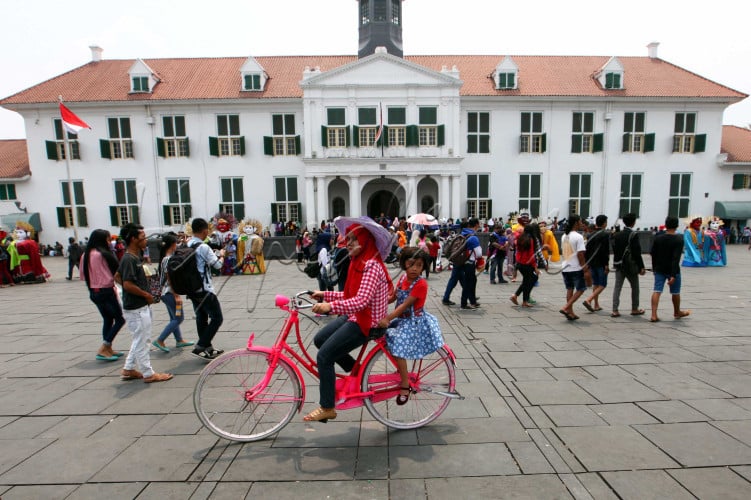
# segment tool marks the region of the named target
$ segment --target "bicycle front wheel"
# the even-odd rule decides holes
[[[208,365],[201,373],[194,389],[193,400],[195,411],[202,423],[215,435],[229,440],[244,442],[260,440],[278,432],[290,421],[301,402],[302,397],[300,380],[291,365],[285,359],[279,358],[277,366],[272,369],[269,363],[269,354],[265,352],[242,349],[223,354]],[[268,383],[263,383],[268,372],[269,376]]]
[[[362,383],[362,391],[373,391],[374,395],[364,401],[366,407],[375,419],[387,426],[398,429],[414,429],[430,423],[443,413],[452,398],[445,394],[455,391],[455,373],[454,366],[446,350],[442,348],[437,351],[419,360],[407,360],[411,388],[416,392],[411,392],[407,403],[401,406],[396,404],[396,397],[399,393],[400,379],[396,366],[382,350],[377,352],[364,368]]]

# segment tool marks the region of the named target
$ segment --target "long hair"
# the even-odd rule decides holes
[[[178,240],[178,235],[171,231],[162,235],[162,240],[160,245],[161,255],[159,269],[160,271],[162,268],[162,264],[166,256],[166,251],[176,244]]]
[[[524,231],[520,234],[516,240],[516,245],[517,249],[522,250],[527,250],[533,247],[534,243],[534,231],[530,223],[524,227]]]
[[[577,225],[580,222],[581,218],[578,214],[572,214],[568,217],[567,224],[565,230],[565,234],[569,234]]]
[[[90,256],[91,252],[95,250],[100,253],[105,260],[111,273],[114,275],[117,271],[119,264],[117,258],[110,249],[109,244],[111,238],[109,231],[102,229],[95,229],[91,234],[84,253],[83,266],[83,272],[87,286],[90,288],[90,274],[89,270]]]

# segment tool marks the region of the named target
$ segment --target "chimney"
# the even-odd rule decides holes
[[[652,42],[647,45],[648,49],[648,54],[649,58],[653,59],[657,59],[658,57],[658,50],[659,42]]]
[[[100,46],[93,45],[88,47],[91,49],[92,62],[100,62],[102,59],[102,54],[103,50]]]

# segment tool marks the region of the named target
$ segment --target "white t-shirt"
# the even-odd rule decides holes
[[[578,252],[585,252],[586,248],[583,236],[575,231],[571,231],[570,233],[562,236],[562,252],[564,261],[563,264],[563,272],[570,272],[581,271],[582,267],[579,261]]]

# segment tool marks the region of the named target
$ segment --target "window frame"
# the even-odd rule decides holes
[[[586,218],[591,215],[592,197],[592,173],[571,173],[569,176],[569,213],[574,213],[579,214],[582,218]]]
[[[149,84],[149,75],[131,75],[131,93],[148,93],[152,91]]]
[[[469,111],[467,114],[467,154],[490,154],[490,111]]]
[[[298,153],[297,146],[298,138],[295,134],[296,130],[295,117],[295,113],[274,113],[272,116],[272,144],[274,156],[296,156]],[[277,125],[281,125],[280,129]]]
[[[679,153],[692,154],[695,152],[697,123],[698,117],[698,112],[675,112],[673,144],[673,153]]]
[[[540,215],[542,183],[542,173],[529,172],[529,173],[519,173],[519,192],[518,197],[519,203],[518,210],[526,209],[534,219]]]
[[[751,173],[738,172],[733,174],[732,183],[732,190],[746,190],[751,189]]]
[[[490,174],[477,173],[475,174],[467,174],[467,189],[466,193],[467,197],[467,218],[476,217],[479,219],[486,219],[490,217],[492,213],[492,198],[490,195]]]
[[[17,192],[15,183],[2,182],[0,185],[0,201],[10,201],[17,200]]]
[[[671,172],[670,176],[668,204],[668,215],[680,218],[685,218],[689,216],[692,175],[690,172]]]
[[[76,225],[79,227],[88,227],[87,221],[84,184],[84,180],[72,180],[73,201],[70,200],[70,193],[68,189],[68,180],[61,180],[59,184],[62,195],[62,204],[58,208],[58,226],[68,228],[74,226],[73,215],[73,208],[76,208]]]
[[[522,111],[520,114],[521,121],[520,126],[520,153],[541,154],[545,153],[546,149],[546,135],[543,131],[544,115],[542,111]],[[525,131],[525,116],[528,115],[527,121],[529,125]]]
[[[244,156],[244,137],[241,135],[240,118],[240,114],[231,114],[216,114],[217,136],[216,135],[217,144],[217,156],[223,157]],[[222,134],[223,130],[226,133]]]
[[[274,186],[274,201],[272,204],[272,220],[283,221],[294,221],[299,223],[302,219],[302,215],[301,204],[299,200],[299,184],[297,176],[276,176],[273,178]]]
[[[639,218],[641,204],[643,180],[643,173],[625,172],[621,174],[621,181],[619,201],[619,218],[628,213],[635,213]]]
[[[191,218],[192,208],[190,190],[190,178],[178,177],[180,178],[165,178],[167,194],[166,198],[167,202],[164,206],[165,225],[173,226],[176,225],[183,225]]]
[[[243,90],[246,91],[259,92],[263,91],[263,83],[262,74],[257,72],[249,72],[243,74]]]
[[[134,159],[133,143],[132,138],[132,131],[129,117],[107,117],[107,123],[109,150],[109,158],[113,160],[116,159]]]
[[[574,111],[572,114],[572,153],[594,153],[602,150],[601,140],[598,148],[595,144],[597,134],[594,133],[594,123],[595,113],[592,111]]]
[[[162,153],[163,158],[174,158],[189,157],[189,147],[185,119],[185,115],[162,115],[162,122],[163,136],[161,139],[163,142]]]
[[[506,71],[497,73],[497,90],[509,90],[516,89],[516,72],[512,71]]]
[[[136,179],[113,179],[113,191],[115,203],[110,208],[112,226],[121,227],[129,222],[140,223],[139,218],[139,206]],[[122,193],[123,198],[119,200],[118,193]]]

